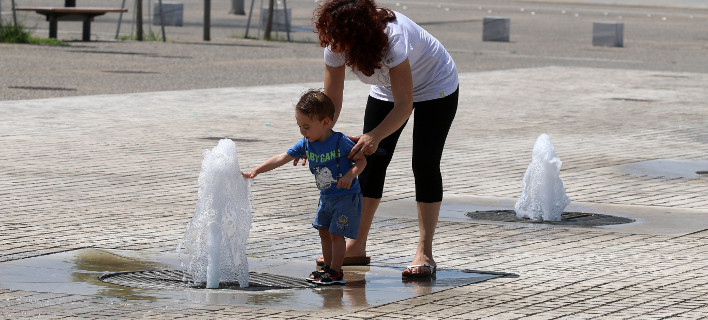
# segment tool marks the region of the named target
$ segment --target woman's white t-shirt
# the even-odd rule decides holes
[[[385,31],[388,37],[389,49],[385,54],[380,69],[376,69],[373,75],[368,77],[358,70],[352,70],[362,82],[371,85],[370,95],[378,100],[393,101],[390,78],[389,69],[398,65],[408,58],[411,69],[413,81],[413,98],[414,102],[430,100],[441,98],[453,93],[458,88],[458,77],[454,61],[439,41],[414,22],[399,12],[395,12],[396,20],[389,22]],[[333,67],[339,67],[345,64],[345,53],[334,53],[328,45],[324,51],[324,60],[327,65]]]

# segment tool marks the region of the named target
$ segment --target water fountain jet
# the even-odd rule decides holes
[[[220,282],[233,282],[235,277],[241,287],[248,287],[248,262],[246,256],[246,244],[251,227],[250,182],[241,176],[235,144],[231,139],[221,139],[214,149],[204,151],[199,181],[198,200],[194,215],[188,226],[183,239],[177,248],[181,261],[183,252],[190,256],[188,264],[182,261],[183,270],[191,276],[195,286],[206,284],[206,288],[218,288]]]
[[[533,220],[546,221],[560,221],[563,212],[566,206],[570,203],[570,199],[566,195],[562,180],[560,178],[560,171],[562,163],[556,154],[555,149],[548,135],[544,133],[539,136],[534,145],[532,157],[532,161],[529,165],[525,173],[522,183],[522,192],[520,197],[515,204],[515,210],[517,218],[528,218]]]

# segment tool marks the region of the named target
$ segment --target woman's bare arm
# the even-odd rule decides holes
[[[391,81],[391,88],[394,100],[394,107],[391,111],[378,126],[369,132],[355,138],[356,144],[348,156],[356,158],[375,153],[381,140],[398,130],[408,119],[413,111],[413,85],[411,69],[407,58],[399,65],[390,69],[389,73]]]

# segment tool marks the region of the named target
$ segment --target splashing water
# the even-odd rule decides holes
[[[562,180],[560,178],[560,171],[562,163],[556,154],[554,147],[547,134],[541,134],[537,139],[534,145],[532,159],[525,173],[522,183],[522,193],[515,205],[516,216],[520,218],[528,218],[533,220],[554,221],[560,221],[562,213],[567,205],[570,203],[570,199],[566,196]]]
[[[249,180],[243,178],[240,172],[235,143],[229,139],[221,139],[214,149],[204,151],[199,179],[198,201],[193,218],[188,225],[183,239],[177,249],[181,260],[183,250],[190,256],[188,265],[182,260],[182,269],[192,277],[195,286],[206,284],[206,288],[219,288],[219,282],[234,282],[234,274],[241,287],[248,287],[248,263],[246,255],[246,245],[252,222]]]

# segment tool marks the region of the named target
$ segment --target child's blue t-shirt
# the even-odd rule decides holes
[[[322,196],[333,197],[337,197],[349,194],[360,193],[360,186],[357,178],[354,178],[349,189],[341,188],[337,188],[337,180],[346,174],[354,164],[347,156],[355,144],[345,135],[339,132],[334,132],[327,140],[320,142],[310,142],[304,137],[288,150],[287,154],[296,158],[307,156],[310,170],[315,176],[316,184]]]

